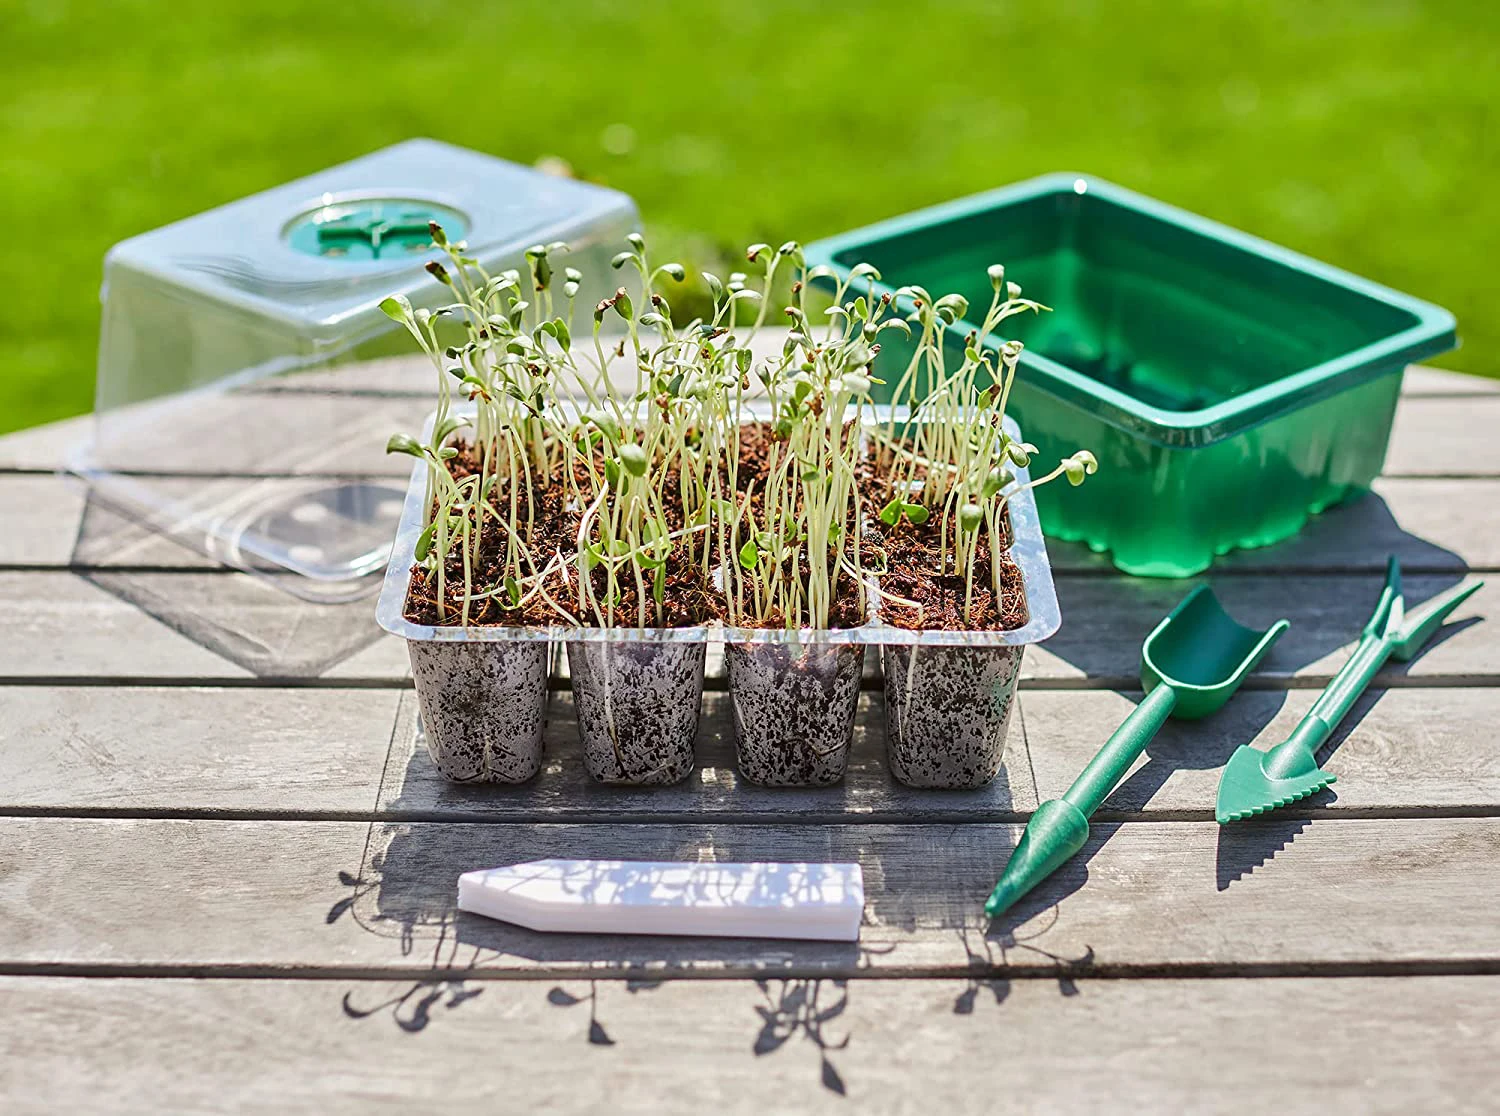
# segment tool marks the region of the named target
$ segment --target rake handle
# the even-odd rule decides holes
[[[1159,684],[1150,691],[1089,762],[1064,795],[1063,800],[1075,807],[1086,817],[1090,816],[1123,778],[1166,721],[1177,702],[1177,694],[1169,684]]]
[[[1308,719],[1315,717],[1325,725],[1318,746],[1346,715],[1388,659],[1394,642],[1388,637],[1365,635],[1355,651],[1326,687],[1309,712]]]
[[[1390,655],[1391,642],[1387,639],[1366,635],[1354,652],[1285,741],[1268,750],[1262,760],[1262,770],[1269,778],[1286,778],[1303,771],[1308,757],[1314,756]]]

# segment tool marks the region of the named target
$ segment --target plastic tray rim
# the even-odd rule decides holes
[[[845,281],[851,270],[837,256],[868,244],[1009,204],[1064,193],[1088,194],[1294,269],[1409,314],[1415,319],[1411,325],[1350,351],[1211,406],[1189,411],[1170,411],[1147,404],[1037,353],[1023,351],[1020,365],[1031,373],[1028,382],[1113,424],[1166,445],[1199,446],[1223,440],[1296,409],[1417,361],[1452,349],[1457,343],[1455,317],[1444,309],[1252,235],[1087,174],[1055,172],[891,218],[809,244],[806,255],[810,264],[827,264]],[[873,283],[874,292],[895,294],[895,288],[884,281]],[[908,299],[897,304],[909,311]]]
[[[487,625],[464,627],[416,624],[405,617],[404,608],[416,542],[422,531],[426,463],[415,461],[376,609],[376,620],[384,630],[409,641],[444,643],[481,643],[533,641],[629,643],[764,643],[796,646],[828,644],[999,647],[1039,643],[1054,634],[1061,626],[1061,615],[1034,497],[1030,489],[1022,489],[1007,500],[1012,530],[1011,558],[1021,568],[1030,619],[1022,627],[1008,631],[910,630],[880,621],[878,579],[874,591],[874,618],[859,626],[841,629],[752,629],[717,622],[684,628],[576,627],[561,624],[533,627]],[[1029,470],[1017,469],[1017,485],[1029,482]],[[1006,425],[1014,438],[1021,438],[1014,420],[1007,418]],[[430,437],[432,418],[430,414],[424,428]]]

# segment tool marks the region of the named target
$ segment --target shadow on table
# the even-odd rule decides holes
[[[400,940],[402,953],[433,974],[417,987],[458,986],[478,968],[568,968],[620,977],[660,977],[733,966],[792,981],[861,968],[901,947],[878,941],[882,929],[961,938],[974,979],[955,1001],[955,1012],[971,1013],[982,994],[1003,1003],[1007,986],[994,975],[1016,967],[1055,969],[1062,995],[1076,994],[1075,979],[1096,965],[1091,949],[1075,957],[1050,954],[1041,943],[1061,915],[1057,904],[1086,883],[1090,858],[1118,826],[1102,822],[1088,849],[993,926],[980,913],[981,896],[958,892],[953,881],[994,880],[1011,847],[975,849],[973,842],[953,842],[947,825],[890,827],[716,825],[688,811],[674,825],[541,825],[530,822],[442,824],[375,824],[365,867],[329,916],[353,915],[368,931]],[[455,880],[465,870],[550,857],[685,860],[856,860],[864,866],[867,899],[865,943],[855,944],[546,935],[455,911]],[[1210,578],[1229,611],[1246,624],[1266,626],[1285,614],[1294,623],[1262,668],[1286,676],[1329,657],[1331,674],[1341,661],[1334,653],[1353,642],[1377,599],[1386,550],[1425,550],[1428,573],[1406,578],[1413,605],[1459,580],[1463,568],[1456,556],[1410,536],[1393,540],[1383,502],[1374,497],[1335,533],[1342,548],[1319,567],[1348,577],[1291,576],[1228,567]],[[1148,630],[1198,581],[1156,581],[1087,574],[1058,576],[1064,612],[1071,620],[1045,649],[1096,679],[1129,687]],[[1204,752],[1189,724],[1170,726],[1148,751],[1148,763],[1116,790],[1109,809],[1138,811],[1178,766],[1220,766],[1229,750]],[[469,800],[481,792],[432,784],[420,752],[407,755],[402,794],[386,808],[426,810]],[[1229,736],[1251,739],[1278,713],[1284,692],[1251,690],[1216,715],[1234,722]],[[1234,873],[1231,863],[1270,855],[1301,827],[1276,821],[1261,842],[1252,827],[1224,839],[1220,880]],[[1373,697],[1357,708],[1330,748],[1374,705]],[[1338,512],[1317,521],[1338,524]],[[796,816],[788,796],[788,821]]]
[[[1401,529],[1381,496],[1371,494],[1314,517],[1301,534],[1276,546],[1233,553],[1218,560],[1209,571],[1186,580],[1135,578],[1114,572],[1105,556],[1091,554],[1079,544],[1050,543],[1064,623],[1060,632],[1043,645],[1046,651],[1090,676],[1123,687],[1136,685],[1141,644],[1154,626],[1196,585],[1208,582],[1235,620],[1260,629],[1285,616],[1292,628],[1275,646],[1259,671],[1291,675],[1354,643],[1377,601],[1388,555],[1395,552],[1401,559],[1408,607],[1413,607],[1461,580],[1468,568],[1459,555]]]
[[[1277,642],[1257,672],[1288,676],[1329,660],[1311,679],[1321,685],[1344,664],[1342,650],[1354,646],[1379,597],[1389,554],[1400,557],[1407,607],[1414,608],[1463,579],[1468,568],[1461,556],[1401,528],[1380,495],[1370,494],[1313,518],[1299,535],[1273,547],[1232,553],[1203,575],[1183,580],[1138,579],[1111,573],[1107,559],[1073,543],[1053,546],[1063,615],[1076,619],[1045,644],[1045,649],[1084,673],[1124,689],[1139,685],[1124,669],[1139,663],[1140,647],[1153,627],[1197,584],[1208,582],[1232,616],[1250,627],[1264,628],[1285,616],[1292,628]],[[1269,723],[1285,700],[1285,691],[1256,691],[1254,678],[1222,711],[1204,722],[1170,722],[1147,750],[1148,762],[1124,781],[1107,800],[1103,811],[1140,811],[1175,770],[1218,768],[1237,744],[1210,747],[1194,725],[1215,725],[1214,739],[1248,743]],[[1220,892],[1267,862],[1310,823],[1273,817],[1221,828],[1215,881]],[[1379,690],[1362,697],[1318,754],[1324,762],[1379,701]],[[1424,655],[1478,621],[1473,617],[1448,623],[1424,649]],[[1296,806],[1307,810],[1337,797],[1327,790]],[[1016,917],[1025,919],[1046,907],[1024,902]],[[1391,661],[1384,670],[1397,675],[1407,673],[1410,665]],[[1085,872],[1073,884],[1082,885],[1093,846],[1078,858]],[[1079,624],[1077,617],[1107,617],[1106,624]],[[1200,808],[1211,811],[1215,803],[1205,799]]]
[[[1212,570],[1217,573],[1306,572],[1383,573],[1388,554],[1396,553],[1404,569],[1413,574],[1461,573],[1468,567],[1462,558],[1444,547],[1404,530],[1381,495],[1370,491],[1311,517],[1298,534],[1271,546],[1236,550],[1215,560]],[[1047,545],[1055,573],[1108,573],[1114,571],[1107,555],[1093,553],[1086,545],[1049,539]],[[1237,498],[1232,492],[1225,499]]]
[[[292,595],[277,584],[278,578],[295,578],[284,571],[263,570],[254,576],[218,566],[187,544],[129,517],[89,492],[70,563],[82,577],[224,659],[260,677],[315,678],[371,644],[383,635],[374,618],[374,595],[339,603],[314,603]],[[379,589],[373,577],[365,588],[369,595]]]
[[[559,821],[589,821],[599,817],[636,821],[695,819],[700,821],[751,822],[794,820],[802,824],[974,820],[1011,820],[1028,810],[1034,797],[1028,784],[1013,793],[1009,765],[986,787],[973,791],[925,792],[902,788],[890,778],[885,752],[883,696],[877,692],[862,693],[845,778],[833,786],[810,788],[765,788],[745,782],[737,771],[730,696],[725,691],[705,691],[695,744],[695,768],[685,781],[669,787],[604,786],[591,778],[584,768],[573,700],[566,691],[554,691],[548,711],[547,744],[541,771],[535,779],[521,786],[452,783],[440,777],[427,753],[425,739],[413,696],[408,695],[395,733],[382,792],[381,809],[416,815],[438,814],[458,820],[527,817]],[[1013,720],[1007,761],[1018,779],[1028,777],[1020,717]]]
[[[666,825],[574,825],[515,823],[372,825],[369,857],[359,877],[341,876],[342,897],[329,912],[329,922],[350,916],[372,933],[394,937],[405,959],[428,974],[394,996],[370,1004],[356,1000],[357,991],[344,995],[343,1010],[353,1020],[387,1013],[403,1031],[425,1029],[437,1008],[450,1009],[483,992],[473,979],[478,972],[497,967],[544,972],[565,967],[582,975],[547,988],[546,1002],[560,1009],[587,1013],[584,1034],[589,1045],[608,1046],[627,1041],[600,1007],[600,988],[622,986],[632,995],[651,992],[663,978],[731,968],[756,974],[760,996],[746,1016],[746,1050],[756,1058],[774,1054],[794,1039],[816,1048],[821,1087],[842,1095],[848,1087],[834,1060],[852,1036],[835,1022],[848,1005],[848,985],[838,973],[862,967],[890,946],[875,944],[542,933],[456,910],[456,876],[472,868],[554,857],[647,860],[858,860],[864,867],[867,894],[887,895],[882,869],[890,850],[860,843],[850,831],[811,825],[801,831],[763,825],[729,827],[702,823]],[[916,919],[909,899],[895,908],[878,897],[872,904],[874,919]],[[827,979],[801,973],[827,970]],[[589,979],[591,971],[613,980]]]

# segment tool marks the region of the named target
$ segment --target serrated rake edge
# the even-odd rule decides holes
[[[1225,823],[1244,819],[1271,811],[1299,800],[1309,797],[1331,785],[1336,781],[1335,776],[1329,776],[1309,786],[1267,802],[1259,803],[1253,806],[1218,816],[1221,823]]]

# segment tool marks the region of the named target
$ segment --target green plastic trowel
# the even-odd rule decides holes
[[[1229,618],[1208,586],[1201,586],[1186,597],[1148,636],[1142,648],[1141,680],[1146,696],[1088,764],[1061,799],[1043,802],[1034,814],[985,907],[986,915],[996,918],[1081,849],[1088,838],[1088,818],[1120,782],[1169,716],[1192,721],[1220,710],[1290,624],[1284,618],[1263,632],[1246,628]]]
[[[1374,613],[1366,625],[1356,649],[1287,740],[1263,752],[1247,744],[1237,748],[1223,770],[1217,793],[1216,818],[1220,824],[1251,817],[1312,795],[1335,782],[1335,776],[1320,769],[1315,754],[1390,656],[1402,661],[1411,659],[1454,609],[1483,585],[1483,581],[1457,586],[1437,596],[1408,617],[1405,613],[1398,559],[1393,554],[1388,561],[1386,581]]]

